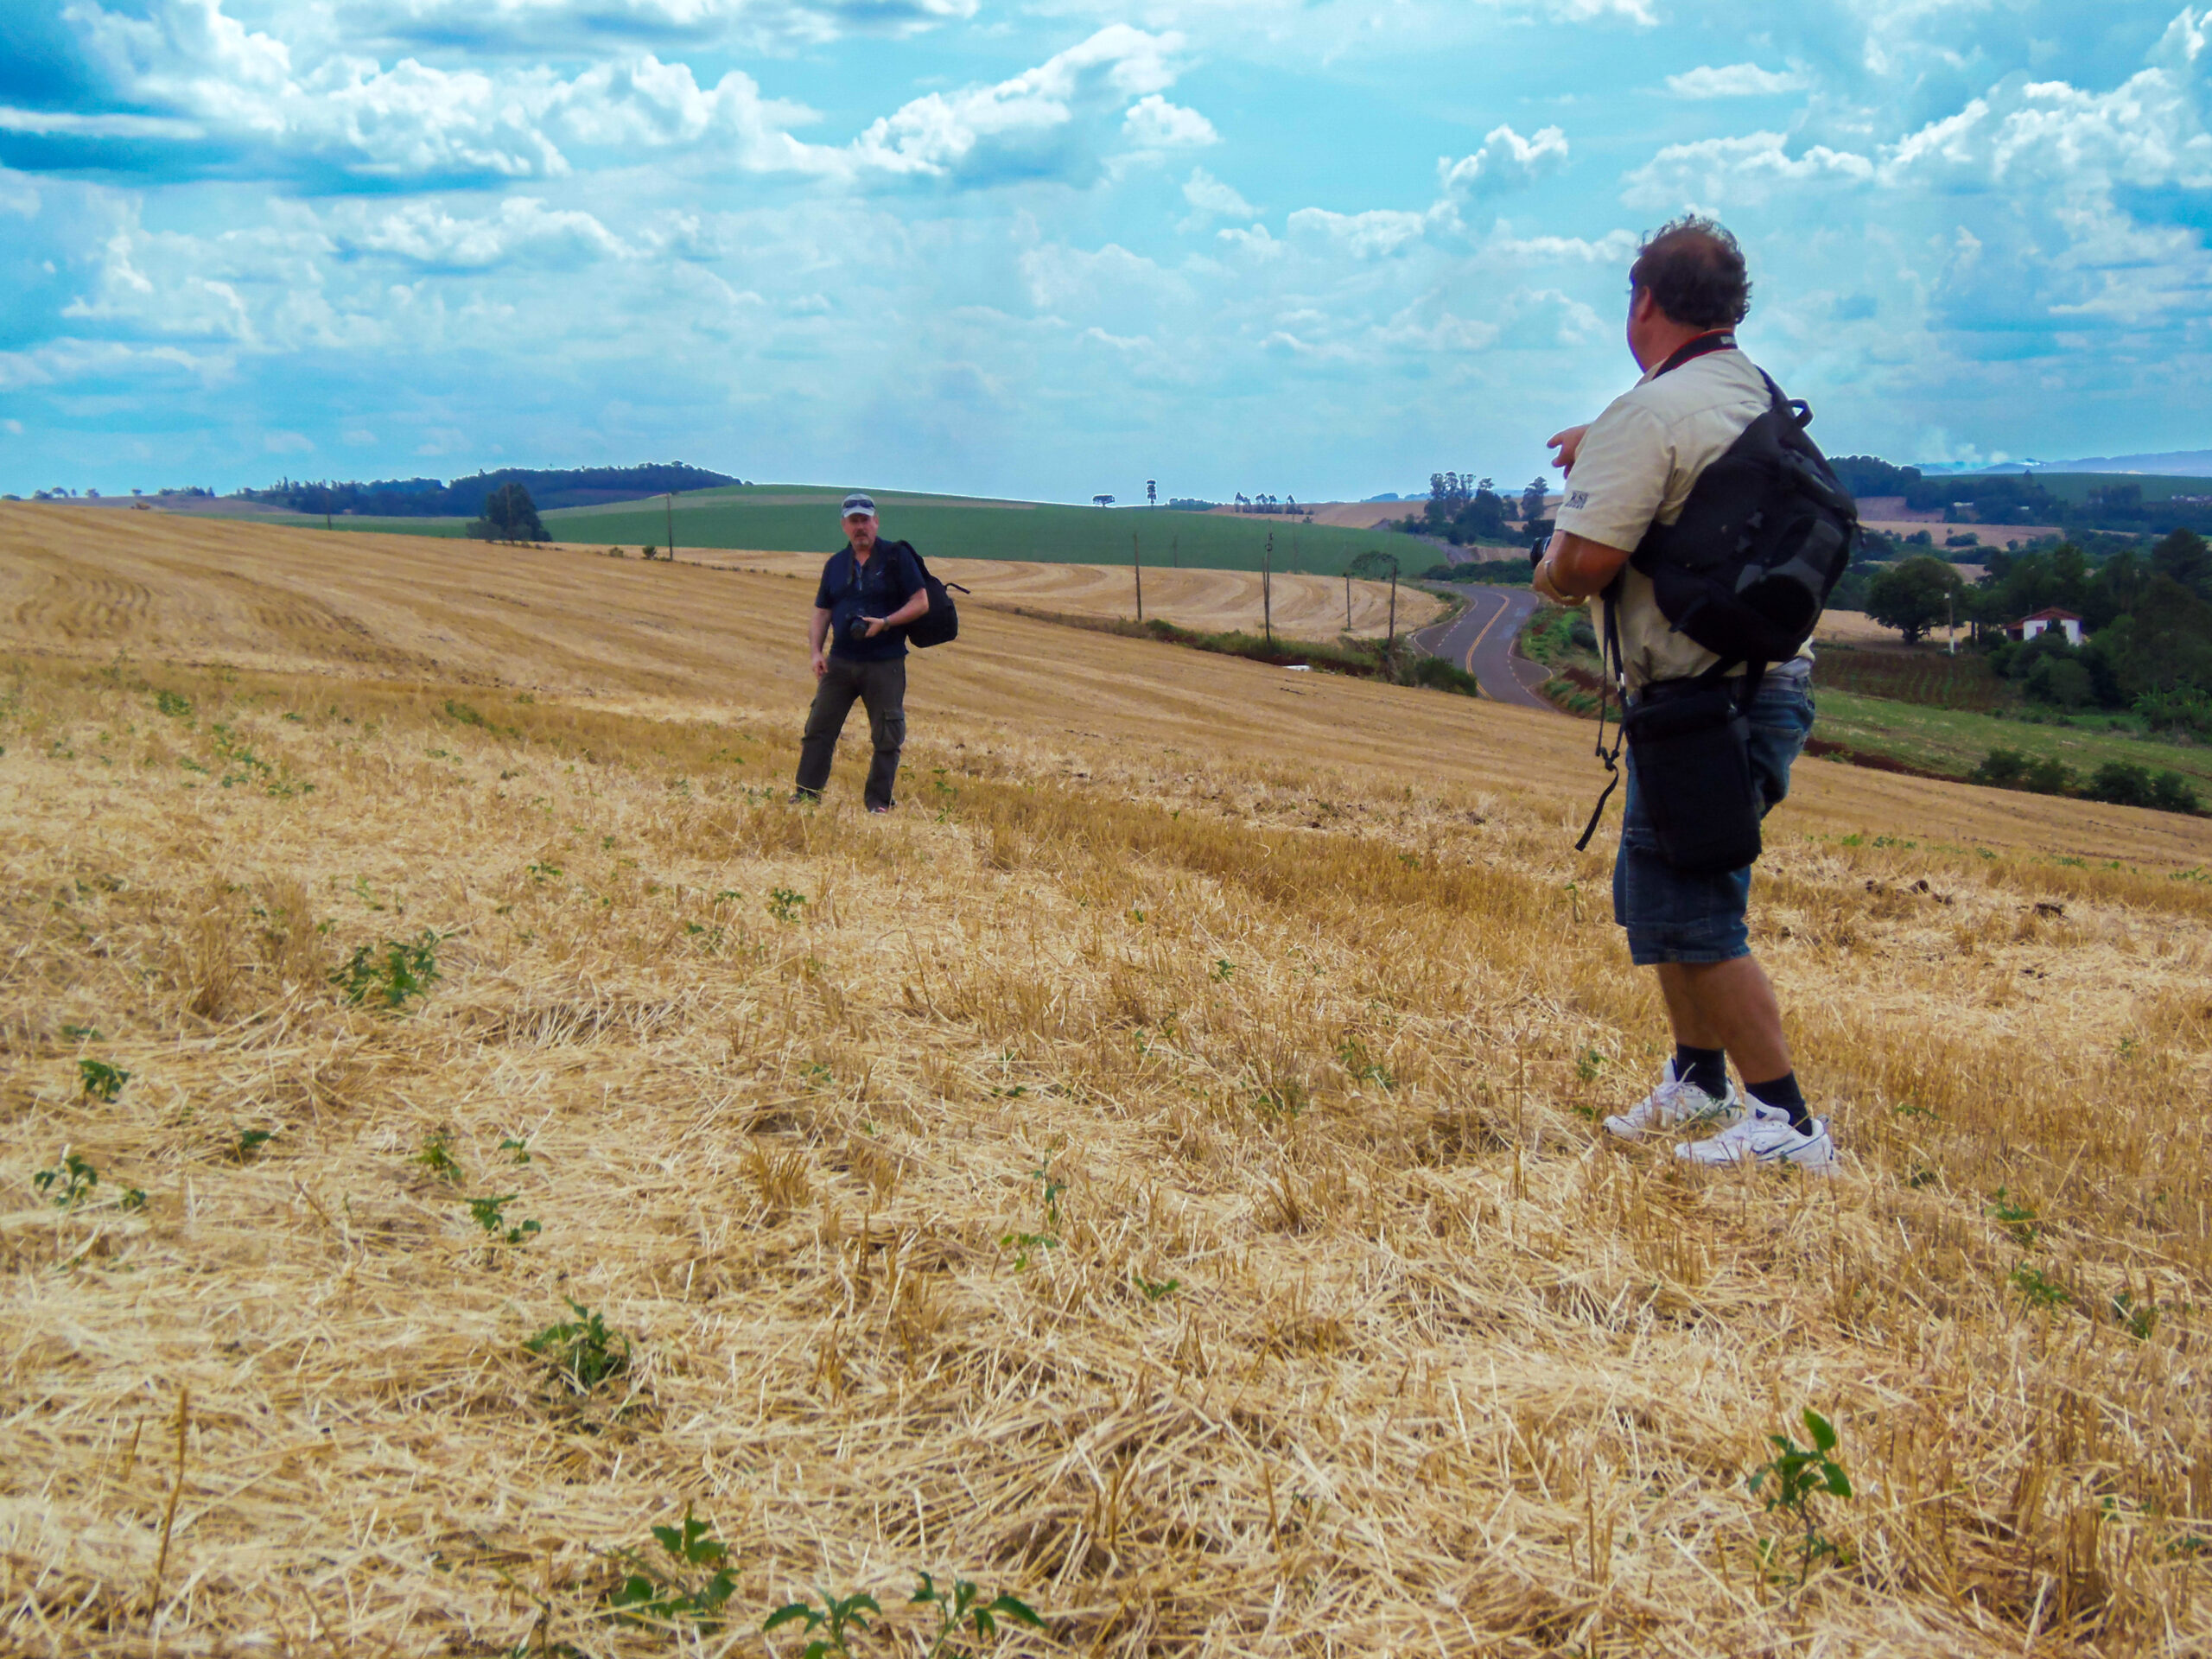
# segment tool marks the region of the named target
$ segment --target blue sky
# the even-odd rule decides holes
[[[1828,449],[1929,461],[2120,454],[2212,445],[2212,132],[2205,122],[2212,12],[2153,4],[1926,0],[0,0],[0,489],[244,485],[296,477],[448,476],[485,467],[680,459],[746,476],[1062,498],[1269,492],[1313,499],[1414,489],[1440,467],[1526,481],[1554,427],[1591,416],[1633,375],[1619,335],[1627,263],[1639,233],[1688,207],[1717,213],[1743,238],[1758,285],[1746,345],[1815,414]]]

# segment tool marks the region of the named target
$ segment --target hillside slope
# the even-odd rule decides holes
[[[853,749],[819,811],[784,804],[810,679],[791,639],[799,581],[562,553],[297,531],[0,508],[0,1183],[3,1650],[67,1655],[795,1652],[759,1623],[790,1600],[868,1591],[901,1635],[856,1652],[922,1650],[915,1573],[1020,1594],[1046,1618],[1004,1654],[2198,1653],[2212,1640],[2200,1554],[2212,1501],[2202,1405],[2212,1280],[2212,1173],[2198,1102],[2212,1090],[2212,824],[1805,764],[1758,878],[1758,941],[1787,997],[1802,1073],[1849,1154],[1836,1180],[1688,1179],[1668,1156],[1596,1143],[1591,1119],[1643,1090],[1658,1065],[1659,1008],[1606,915],[1607,858],[1571,849],[1596,777],[1582,723],[1449,696],[1302,675],[979,611],[957,645],[916,660],[903,811],[860,815]],[[708,1586],[650,1537],[690,1511],[729,1548],[726,1628],[703,1638],[614,1620],[607,1595],[645,1562],[682,1594]],[[1808,1406],[1835,1420],[1855,1496],[1815,1499],[1811,1521],[1838,1548],[1796,1589],[1802,1532],[1745,1485]]]

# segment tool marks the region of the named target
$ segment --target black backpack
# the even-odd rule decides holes
[[[903,629],[909,645],[925,649],[950,642],[957,637],[958,621],[957,608],[947,588],[966,594],[970,591],[957,584],[946,584],[931,573],[921,556],[910,543],[900,542],[886,544],[893,550],[902,550],[912,559],[929,598],[929,608],[923,616]]]
[[[1790,399],[1761,371],[1771,403],[1699,477],[1675,524],[1651,526],[1630,556],[1630,564],[1652,582],[1656,605],[1673,627],[1722,659],[1695,679],[1647,688],[1644,707],[1624,710],[1623,728],[1610,753],[1605,747],[1604,690],[1625,679],[1615,610],[1619,582],[1608,593],[1597,753],[1612,774],[1576,845],[1586,849],[1619,777],[1617,764],[1622,741],[1638,740],[1638,752],[1693,748],[1714,768],[1705,774],[1679,760],[1671,766],[1683,791],[1703,801],[1671,815],[1646,787],[1664,856],[1685,870],[1722,871],[1742,867],[1759,853],[1759,816],[1742,756],[1749,703],[1766,666],[1794,657],[1807,641],[1861,541],[1856,504],[1805,430],[1813,417],[1808,404]],[[1707,353],[1735,347],[1732,332],[1715,331],[1675,352],[1657,372],[1662,375]],[[1750,671],[1732,684],[1726,677],[1741,664]]]
[[[1772,403],[1698,479],[1675,524],[1651,527],[1630,556],[1632,566],[1652,581],[1656,603],[1675,629],[1723,658],[1726,665],[1775,664],[1793,658],[1811,636],[1827,601],[1853,558],[1861,537],[1856,505],[1805,429],[1812,417],[1807,404],[1788,399],[1764,372]]]

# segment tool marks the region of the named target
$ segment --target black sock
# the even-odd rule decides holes
[[[1704,1048],[1678,1044],[1674,1059],[1674,1074],[1677,1080],[1694,1084],[1714,1100],[1723,1100],[1727,1091],[1726,1050],[1716,1048]]]
[[[1747,1092],[1761,1104],[1773,1109],[1787,1110],[1793,1127],[1802,1133],[1809,1132],[1812,1125],[1803,1096],[1793,1071],[1775,1080],[1746,1084]]]

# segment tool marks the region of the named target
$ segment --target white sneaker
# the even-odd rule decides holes
[[[1724,1096],[1717,1100],[1698,1085],[1677,1076],[1672,1057],[1664,1065],[1662,1083],[1646,1097],[1626,1112],[1605,1118],[1603,1126],[1618,1139],[1637,1140],[1652,1128],[1667,1129],[1708,1125],[1723,1126],[1736,1123],[1744,1115],[1744,1106],[1732,1083],[1726,1084]]]
[[[1827,1118],[1813,1119],[1809,1133],[1796,1129],[1787,1111],[1753,1100],[1750,1103],[1750,1115],[1707,1140],[1677,1145],[1676,1156],[1703,1166],[1726,1166],[1746,1162],[1795,1164],[1818,1173],[1833,1174],[1839,1166]]]

